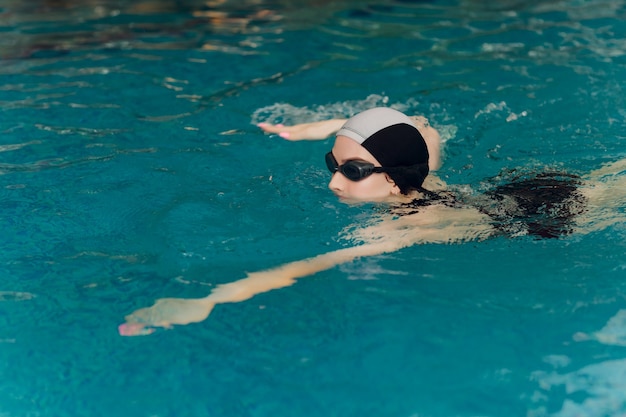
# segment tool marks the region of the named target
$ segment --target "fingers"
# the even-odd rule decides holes
[[[152,307],[144,308],[138,310],[126,316],[126,322],[118,326],[118,331],[121,336],[138,336],[151,334],[160,328],[170,328],[174,325],[184,325],[205,320],[209,315],[215,304],[207,300],[207,298],[193,299],[171,298],[164,298],[156,301]]]
[[[121,336],[140,336],[152,334],[156,329],[152,327],[149,327],[143,324],[139,323],[124,323],[118,326],[118,331]]]
[[[292,135],[288,128],[282,124],[278,124],[274,125],[267,123],[260,123],[256,125],[267,133],[271,133],[276,134],[281,137],[288,140],[292,139]]]
[[[267,123],[258,123],[257,126],[267,133],[280,133],[286,127],[282,124],[277,124],[275,125]]]

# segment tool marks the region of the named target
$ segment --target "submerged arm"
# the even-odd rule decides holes
[[[334,251],[303,260],[288,263],[275,268],[248,274],[246,278],[218,286],[206,297],[198,299],[165,298],[158,300],[153,306],[138,310],[126,317],[126,323],[119,326],[120,335],[127,336],[145,335],[152,333],[158,326],[167,328],[175,324],[182,325],[202,321],[208,317],[215,304],[244,301],[258,294],[292,285],[296,279],[312,275],[319,272],[364,256],[371,256],[396,250],[400,247],[392,242],[367,244]]]
[[[292,285],[296,279],[312,275],[358,258],[392,252],[411,245],[421,243],[447,243],[470,240],[480,240],[489,236],[493,230],[485,216],[474,210],[444,208],[435,209],[430,213],[420,213],[420,218],[408,216],[395,220],[383,221],[376,225],[365,228],[357,232],[354,236],[368,243],[323,254],[303,260],[288,263],[278,267],[258,272],[250,273],[245,278],[216,287],[207,297],[196,299],[167,298],[158,300],[153,306],[138,310],[126,317],[126,322],[119,329],[121,335],[142,335],[152,333],[156,327],[169,327],[175,324],[182,325],[202,321],[207,318],[215,304],[244,301],[258,294]]]
[[[291,262],[272,269],[248,274],[246,278],[216,287],[204,300],[213,304],[244,301],[257,294],[292,285],[296,279],[312,275],[358,258],[393,252],[411,245],[429,243],[450,243],[486,239],[493,231],[489,217],[472,208],[454,208],[442,206],[426,207],[418,216],[404,216],[394,220],[388,219],[353,232],[351,237],[368,243],[323,254],[303,260]]]
[[[218,286],[205,300],[215,303],[237,302],[246,300],[258,294],[292,285],[296,279],[312,275],[341,264],[346,263],[361,257],[372,256],[397,250],[404,245],[387,241],[381,243],[361,245],[334,251],[303,260],[293,262],[268,270],[248,274],[247,278]]]

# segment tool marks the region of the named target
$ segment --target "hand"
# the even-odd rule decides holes
[[[151,307],[140,309],[125,317],[126,322],[119,326],[119,333],[123,336],[130,336],[145,335],[153,333],[158,327],[169,328],[175,324],[182,325],[205,320],[215,304],[204,299],[165,298],[159,300]]]
[[[257,126],[267,133],[272,133],[277,134],[284,139],[292,141],[307,140],[322,140],[327,138],[339,130],[345,121],[342,119],[333,119],[329,120],[309,123],[304,123],[291,126],[287,126],[280,124],[274,125],[267,123],[259,123]]]

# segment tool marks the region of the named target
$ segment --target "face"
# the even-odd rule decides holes
[[[352,181],[347,178],[340,172],[335,172],[329,184],[329,189],[343,201],[348,202],[370,202],[383,201],[392,196],[399,194],[399,189],[389,177],[384,173],[374,173],[359,181]],[[332,149],[332,153],[339,165],[351,160],[360,160],[372,163],[379,168],[382,165],[363,147],[353,140],[344,136],[337,136],[334,145]]]

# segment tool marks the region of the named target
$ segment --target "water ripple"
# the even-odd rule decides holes
[[[84,156],[72,159],[59,157],[44,159],[32,162],[18,163],[0,163],[0,175],[4,175],[13,173],[34,172],[53,169],[62,169],[77,165],[95,162],[103,162],[111,160],[120,155],[136,153],[153,153],[158,151],[154,148],[147,148],[143,149],[135,149],[115,150],[114,152],[104,155],[94,155]]]
[[[0,291],[0,302],[13,301],[23,301],[30,300],[36,297],[34,294],[27,292],[5,291]]]
[[[128,131],[128,129],[99,128],[99,129],[94,128],[78,127],[72,127],[50,126],[42,124],[35,124],[34,126],[41,130],[46,131],[53,132],[57,134],[64,135],[76,135],[92,137],[99,137],[111,135],[114,135]]]

